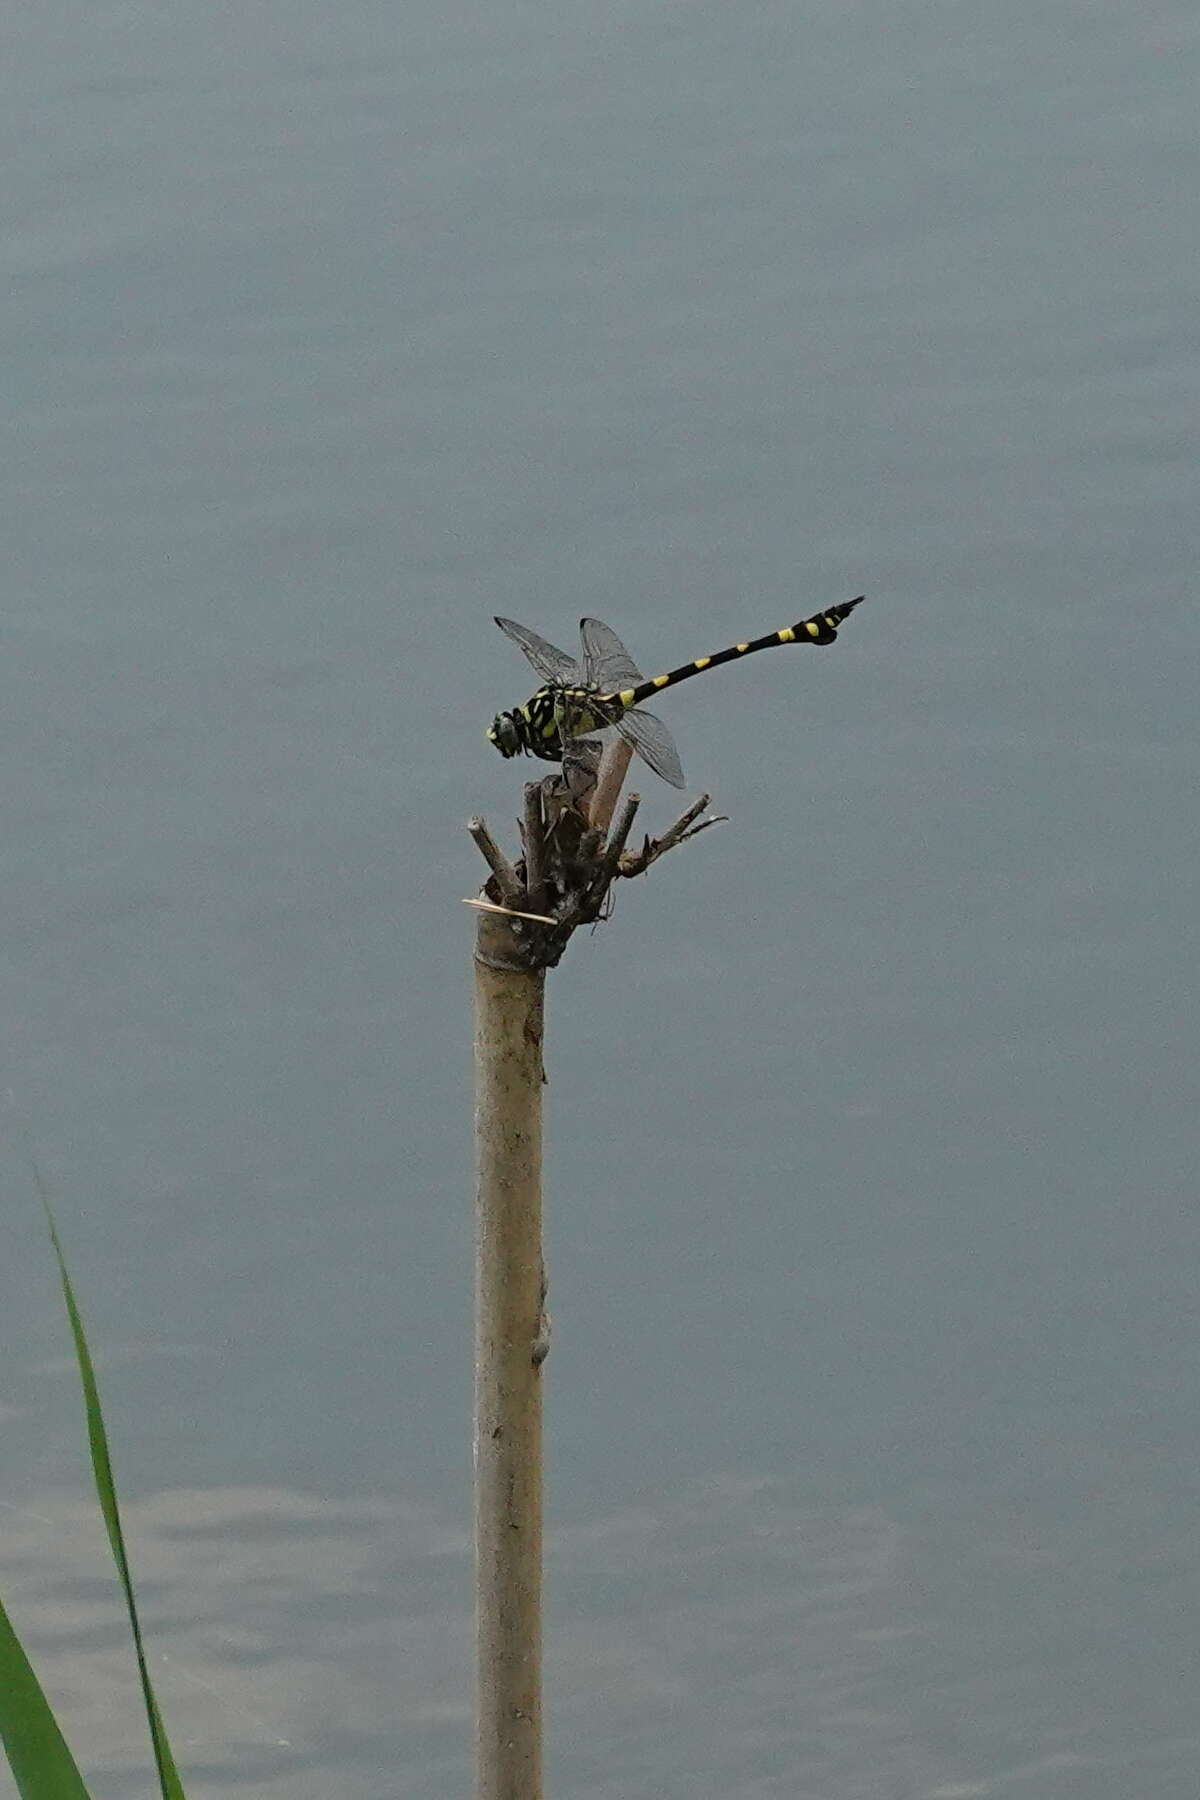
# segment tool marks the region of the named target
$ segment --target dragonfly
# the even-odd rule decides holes
[[[576,657],[559,649],[537,633],[508,618],[496,616],[495,624],[518,645],[544,683],[523,706],[497,714],[485,735],[507,759],[523,753],[562,763],[589,735],[612,728],[660,778],[678,789],[685,786],[683,770],[670,730],[641,703],[666,688],[757,651],[784,644],[829,645],[835,641],[839,626],[863,600],[862,595],[755,640],[741,642],[652,678],[644,679],[616,632],[598,619],[586,617],[580,621],[580,652]]]

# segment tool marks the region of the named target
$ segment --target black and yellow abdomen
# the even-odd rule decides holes
[[[836,640],[838,626],[862,602],[863,595],[851,601],[757,639],[739,643],[712,655],[699,658],[676,669],[604,698],[615,699],[625,709],[638,705],[656,693],[699,674],[767,648],[788,644],[830,645]]]

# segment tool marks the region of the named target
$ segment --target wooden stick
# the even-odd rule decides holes
[[[513,865],[499,848],[482,817],[474,816],[468,822],[468,831],[489,864],[495,876],[501,899],[508,908],[515,908],[524,899],[524,890]]]
[[[538,912],[544,907],[545,830],[542,803],[542,785],[540,781],[526,783],[524,793],[524,837],[527,903],[531,911]]]
[[[660,839],[645,839],[642,849],[620,857],[617,872],[624,877],[632,877],[642,873],[672,848],[689,840],[714,825],[728,821],[724,815],[715,815],[702,820],[698,817],[710,803],[710,795],[704,794],[682,814]]]
[[[541,1378],[545,1326],[541,1215],[541,1132],[544,971],[518,967],[507,920],[481,914],[475,960],[475,1033],[477,1178],[475,1418],[478,1718],[477,1725],[477,1800],[542,1800],[541,1641],[542,1437]]]
[[[549,1347],[541,1219],[542,1048],[545,968],[557,963],[575,927],[602,918],[614,878],[639,870],[710,821],[698,822],[708,796],[691,805],[661,841],[632,854],[626,847],[640,801],[631,793],[612,822],[632,752],[620,741],[605,758],[590,812],[573,790],[533,783],[525,790],[525,882],[478,817],[468,827],[493,874],[483,897],[466,902],[477,909],[475,980],[476,1143],[475,1529],[477,1590],[477,1800],[542,1800],[542,1369]]]
[[[626,797],[616,824],[599,860],[593,888],[598,893],[608,886],[614,876],[640,804],[640,795],[631,794]]]
[[[476,897],[464,897],[462,903],[482,911],[486,911],[510,919],[520,919],[552,926],[560,923],[553,916],[546,914],[537,914],[516,909],[506,908],[484,899]]]
[[[607,832],[633,753],[631,746],[622,738],[617,738],[604,749],[597,777],[596,789],[587,808],[591,824],[602,832]]]

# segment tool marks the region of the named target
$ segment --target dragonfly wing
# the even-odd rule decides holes
[[[544,679],[557,686],[572,686],[577,684],[579,670],[578,659],[564,652],[533,631],[508,618],[495,615],[495,622],[505,634],[519,646],[532,666]]]
[[[671,785],[681,789],[686,785],[682,766],[670,731],[660,719],[638,707],[627,711],[614,721],[616,731],[627,740],[654,772]]]
[[[579,621],[583,654],[582,667],[584,683],[602,693],[612,693],[626,687],[637,685],[644,679],[624,645],[612,628],[595,618],[586,617]]]

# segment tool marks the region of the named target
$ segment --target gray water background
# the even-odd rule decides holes
[[[0,62],[5,179],[2,1038],[9,1108],[3,1195],[0,1583],[101,1800],[152,1792],[128,1658],[91,1502],[64,1323],[23,1147],[27,1131],[53,1188],[98,1361],[165,1708],[191,1796],[438,1800],[470,1789],[470,930],[478,861],[462,822],[482,810],[512,839],[522,776],[482,742],[487,718],[533,685],[493,611],[569,643],[580,613],[610,619],[652,670],[868,591],[832,651],[759,657],[663,699],[690,777],[732,820],[640,883],[550,980],[547,1221],[557,1336],[548,1370],[550,1773],[556,1799],[1193,1800],[1200,1789],[1196,1180],[1198,16],[1189,4],[599,5],[127,5],[14,9]],[[647,824],[666,822],[674,796],[645,777]]]

